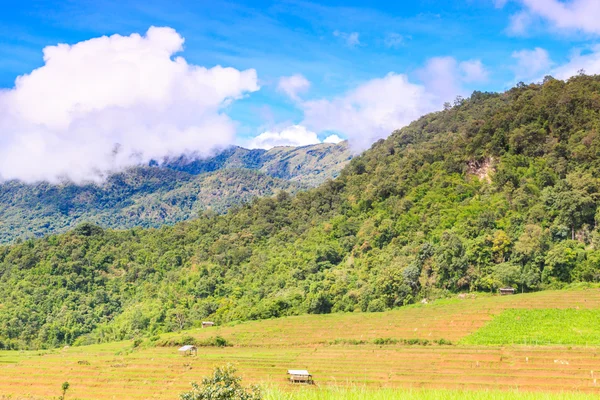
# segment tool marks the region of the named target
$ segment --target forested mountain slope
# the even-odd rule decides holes
[[[109,231],[85,224],[70,232],[0,248],[0,339],[5,347],[46,346],[111,340],[191,326],[208,317],[219,322],[298,314],[343,311],[378,311],[454,291],[491,290],[507,285],[526,291],[560,287],[571,282],[600,281],[600,236],[597,225],[600,190],[600,77],[578,76],[565,82],[548,78],[541,85],[520,85],[502,94],[476,93],[450,109],[424,116],[352,160],[338,178],[306,192],[260,199],[219,216],[206,214],[198,219],[156,229]]]
[[[46,234],[63,232],[85,221],[111,228],[156,227],[196,217],[198,213],[208,209],[223,214],[230,206],[241,204],[257,196],[271,196],[279,190],[285,190],[291,192],[315,186],[337,175],[351,157],[346,142],[338,144],[322,144],[300,147],[278,147],[267,151],[262,149],[250,150],[234,146],[208,159],[186,159],[168,160],[160,166],[137,167],[109,176],[103,184],[78,185],[71,183],[56,185],[47,183],[27,184],[15,181],[10,181],[0,185],[0,242],[10,242],[17,238],[41,237]]]
[[[196,159],[190,160],[185,157],[166,161],[165,166],[172,169],[190,173],[194,175],[224,169],[248,169],[257,170],[273,177],[297,182],[307,187],[317,186],[328,179],[335,178],[350,159],[347,141],[336,144],[325,143],[298,147],[275,147],[269,150],[259,149],[247,149],[239,147],[232,147],[208,159]]]

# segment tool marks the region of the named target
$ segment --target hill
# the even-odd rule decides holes
[[[327,180],[335,178],[350,159],[347,142],[342,142],[338,144],[331,144],[325,143],[299,147],[275,147],[269,150],[259,149],[247,149],[235,146],[225,150],[214,157],[206,159],[190,159],[184,156],[174,159],[165,161],[164,166],[176,170],[189,173],[195,175],[225,169],[246,169],[257,170],[275,178],[296,182],[306,187],[318,186]]]
[[[0,351],[0,393],[14,396],[54,396],[64,381],[68,381],[72,388],[68,395],[82,399],[111,399],[115,397],[134,399],[172,399],[190,387],[189,383],[209,374],[214,367],[231,363],[237,367],[245,382],[263,385],[272,399],[283,399],[287,392],[296,394],[295,399],[374,399],[422,398],[441,399],[522,399],[592,399],[600,393],[600,386],[596,385],[599,343],[576,346],[578,335],[565,334],[571,341],[560,346],[552,342],[543,345],[513,346],[509,338],[497,345],[487,346],[460,343],[490,326],[508,312],[550,312],[573,311],[599,314],[600,289],[586,290],[550,291],[511,296],[477,296],[461,300],[456,298],[415,305],[380,313],[345,313],[326,315],[307,315],[231,324],[123,342],[40,351]],[[317,385],[307,388],[292,387],[286,383],[286,369],[304,367],[312,373]],[[207,343],[218,335],[231,345],[226,347],[202,346],[195,357],[183,357],[177,353],[178,343]],[[472,392],[435,391],[428,398],[426,389],[476,390]],[[345,392],[344,387],[361,389],[361,396]],[[586,332],[600,335],[598,324]],[[377,396],[382,387],[387,388],[386,395]],[[527,326],[530,321],[523,318],[520,325]],[[412,388],[406,394],[397,388]],[[555,334],[553,328],[542,333]]]
[[[200,213],[207,210],[223,213],[232,206],[241,204],[259,196],[271,196],[283,189],[291,193],[317,185],[336,176],[350,158],[347,143],[336,144],[321,144],[301,147],[279,147],[268,150],[251,150],[235,147],[227,149],[213,157],[205,159],[181,158],[174,160],[167,160],[160,165],[154,162],[149,166],[132,168],[123,172],[110,175],[103,184],[78,185],[71,183],[56,185],[41,183],[33,185],[12,181],[0,184],[0,243],[63,232],[84,221],[94,223],[107,228],[156,227],[196,217]]]
[[[476,93],[451,108],[425,116],[379,142],[344,168],[337,179],[293,196],[282,192],[274,197],[259,199],[220,216],[206,214],[198,219],[156,229],[104,230],[87,224],[70,232],[0,248],[0,338],[6,347],[39,347],[102,342],[187,328],[208,317],[220,323],[294,315],[360,311],[381,311],[462,291],[493,291],[502,286],[513,286],[520,292],[562,287],[573,282],[595,282],[600,280],[599,234],[596,222],[600,189],[600,135],[600,77],[580,75],[565,82],[548,78],[542,84],[520,85],[504,93]]]

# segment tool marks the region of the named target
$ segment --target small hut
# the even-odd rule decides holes
[[[182,355],[186,356],[197,355],[197,347],[193,345],[185,345],[178,349],[178,350]]]
[[[313,382],[312,375],[306,370],[288,370],[288,372],[287,372],[289,376],[290,382],[295,383],[302,383],[313,384]]]
[[[202,321],[202,325],[201,323],[202,328],[211,327],[215,325],[215,323],[211,321]]]
[[[503,295],[511,295],[515,294],[515,289],[513,288],[500,288],[500,294]]]

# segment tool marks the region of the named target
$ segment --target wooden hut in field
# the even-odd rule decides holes
[[[312,375],[306,370],[288,370],[288,372],[287,372],[289,376],[290,382],[295,383],[302,383],[313,384],[313,382]]]
[[[215,323],[211,321],[202,321],[201,326],[203,327],[201,328],[211,327],[215,325]]]
[[[500,288],[500,294],[503,295],[512,295],[516,292],[514,288]]]
[[[197,347],[193,345],[185,345],[178,349],[178,350],[182,355],[186,356],[197,355]]]

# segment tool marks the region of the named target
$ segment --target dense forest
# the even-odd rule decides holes
[[[17,181],[10,181],[0,184],[0,243],[9,243],[19,239],[41,237],[48,234],[64,232],[73,228],[82,221],[94,223],[105,228],[157,227],[193,218],[207,209],[221,214],[232,206],[242,204],[256,197],[271,196],[282,189],[290,193],[320,185],[328,179],[336,177],[351,157],[346,141],[338,144],[321,144],[298,147],[277,147],[269,150],[257,149],[250,150],[239,147],[230,147],[209,158],[198,158],[190,156],[151,162],[149,166],[140,166],[109,175],[103,183],[76,184],[68,182],[57,184],[42,182],[35,184],[27,184]]]
[[[379,311],[461,291],[493,291],[506,285],[525,291],[558,288],[574,282],[600,282],[600,234],[598,230],[600,189],[600,76],[579,75],[566,82],[547,77],[542,84],[520,85],[504,93],[474,92],[469,99],[458,99],[443,111],[429,114],[378,142],[343,169],[339,177],[310,190],[291,195],[285,192],[236,207],[224,215],[205,213],[198,219],[156,229],[105,230],[92,224],[83,224],[71,231],[0,248],[0,347],[41,347],[100,342],[187,328],[207,317],[218,322],[276,317],[305,313]]]

